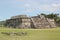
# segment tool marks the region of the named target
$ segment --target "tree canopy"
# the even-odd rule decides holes
[[[47,14],[41,13],[41,15],[45,15],[44,16],[51,19],[58,18],[58,15],[60,14],[53,14],[55,13]]]

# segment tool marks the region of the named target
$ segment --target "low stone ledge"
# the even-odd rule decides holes
[[[16,36],[14,35],[21,36],[26,36],[27,34],[27,32],[1,32],[1,34],[4,34],[10,36]]]

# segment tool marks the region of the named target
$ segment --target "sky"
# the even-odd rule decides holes
[[[25,16],[25,14],[29,16],[33,16],[41,13],[47,13],[45,14],[52,13],[59,13],[60,15],[60,0],[0,0],[0,21],[8,19],[10,19],[11,16],[21,15],[24,14]]]

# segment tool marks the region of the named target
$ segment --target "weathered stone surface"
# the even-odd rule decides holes
[[[22,15],[18,15],[20,16],[15,16],[5,22],[9,24],[6,26],[9,26],[15,28],[24,28],[22,29],[27,28],[38,28],[36,29],[43,28],[49,28],[56,27],[54,21],[54,19],[50,19],[46,18],[45,17],[44,15],[40,15],[31,17],[24,16]]]
[[[20,36],[26,36],[27,34],[27,32],[2,32],[0,33],[5,35],[12,36],[17,36],[15,35]]]

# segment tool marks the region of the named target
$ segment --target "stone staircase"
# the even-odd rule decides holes
[[[56,27],[54,19],[52,19],[52,20],[47,18],[46,20],[47,20],[50,25],[51,29],[53,27]]]
[[[41,27],[40,18],[31,18],[32,22],[34,26],[34,28],[36,28]]]
[[[35,28],[47,28],[51,27],[51,25],[46,18],[42,15],[39,16],[41,17],[35,18],[31,18],[32,21]]]

